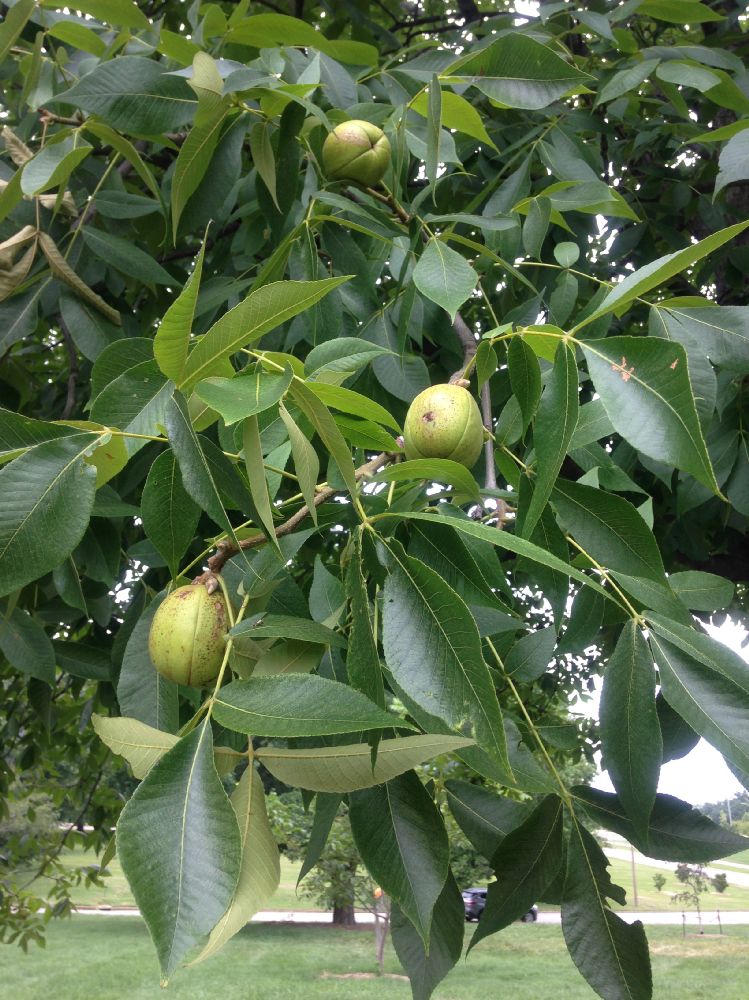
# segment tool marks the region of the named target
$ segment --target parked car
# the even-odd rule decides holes
[[[478,921],[483,913],[486,903],[487,889],[478,887],[465,890],[461,893],[464,903],[466,921]],[[534,904],[520,919],[521,923],[536,922],[538,918],[538,908]]]

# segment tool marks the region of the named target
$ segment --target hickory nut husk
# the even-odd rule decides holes
[[[452,384],[431,386],[415,397],[408,410],[404,426],[404,446],[407,459],[432,458],[450,459],[470,468],[475,464],[481,452],[484,439],[484,430],[479,409],[471,394],[463,387]]]
[[[209,594],[205,586],[200,583],[179,587],[165,599],[156,611],[149,634],[149,653],[156,670],[168,679],[184,685],[199,687],[213,680],[218,674],[225,651],[224,637],[227,629],[227,615],[225,602],[220,593]]]
[[[378,126],[363,120],[350,120],[339,125],[330,132],[323,145],[322,152],[323,168],[327,177],[332,180],[350,180],[369,187],[375,186],[382,180],[390,161],[391,149],[389,141],[382,130]]]

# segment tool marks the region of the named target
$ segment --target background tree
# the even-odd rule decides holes
[[[699,809],[712,820],[727,825],[741,824],[749,818],[749,792],[743,790],[733,795],[730,799],[702,805]],[[729,821],[729,809],[730,811],[730,824]]]
[[[706,634],[694,616],[743,612],[746,602],[745,518],[749,512],[746,121],[745,5],[678,0],[542,4],[533,17],[502,3],[295,2],[286,15],[262,4],[84,3],[65,13],[52,1],[16,0],[0,25],[5,150],[0,189],[0,569],[4,787],[49,789],[57,807],[94,825],[93,845],[104,848],[127,786],[108,754],[126,757],[138,786],[118,820],[117,851],[155,942],[164,981],[198,945],[205,959],[269,900],[278,880],[278,853],[263,803],[264,781],[305,790],[322,844],[344,796],[355,844],[371,876],[392,900],[392,938],[418,997],[427,997],[460,956],[464,919],[443,817],[446,808],[498,877],[473,942],[508,924],[537,900],[561,903],[563,931],[574,962],[600,996],[643,1000],[652,994],[644,929],[613,914],[606,900],[624,899],[585,823],[609,827],[655,858],[702,865],[747,843],[672,797],[656,794],[659,768],[706,736],[747,783],[749,688],[745,662]],[[216,686],[191,689],[155,673],[146,640],[160,601],[194,576],[225,599],[230,628]],[[441,457],[404,462],[398,439],[409,403],[429,385],[464,380],[480,406],[488,440],[474,469]],[[325,176],[322,147],[335,126],[352,118],[383,128],[391,149],[382,182]],[[592,691],[603,671],[600,742],[616,795],[565,781],[566,766],[592,759],[599,732],[569,717],[569,699]],[[2,920],[16,940],[41,933],[39,911],[9,856]]]
[[[358,896],[371,898],[372,882],[360,868],[361,860],[353,840],[345,809],[339,805],[323,844],[318,836],[311,842],[313,816],[305,811],[298,793],[290,793],[283,796],[271,795],[268,799],[268,814],[272,829],[282,851],[291,860],[303,862],[298,893],[314,899],[322,908],[332,911],[333,925],[351,926],[355,925],[355,908]],[[307,859],[310,849],[314,849],[319,856]],[[358,885],[364,879],[365,885]]]
[[[710,891],[711,880],[707,875],[703,865],[690,865],[683,863],[676,866],[675,872],[677,880],[684,886],[683,890],[673,895],[673,901],[696,907],[700,935],[704,933],[702,925],[702,914],[700,902],[700,896]]]
[[[721,894],[726,891],[729,885],[727,878],[727,874],[724,872],[719,872],[711,878],[711,884],[715,891]]]

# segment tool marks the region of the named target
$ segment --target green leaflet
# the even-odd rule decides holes
[[[451,736],[428,736],[424,735],[383,740],[379,743],[376,762],[373,767],[370,744],[359,744],[298,750],[271,748],[260,748],[255,755],[276,778],[294,787],[326,792],[348,792],[386,782],[421,763],[439,755],[453,753],[465,747],[473,745],[474,740]]]
[[[605,669],[600,706],[600,718],[604,764],[636,832],[642,841],[647,842],[649,817],[656,797],[662,752],[661,732],[656,710],[654,666],[646,643],[634,620],[626,623]]]
[[[636,508],[622,497],[588,486],[559,479],[553,492],[551,502],[563,527],[572,534],[587,553],[607,568],[633,576],[641,576],[667,587],[663,561],[653,534]]]
[[[397,727],[416,728],[409,723],[381,709],[359,692],[345,685],[319,676],[299,673],[282,676],[236,681],[222,688],[216,697],[214,714],[216,719],[227,728],[240,732],[260,736],[292,737],[360,732],[364,730]]]
[[[228,908],[211,932],[208,942],[191,965],[211,957],[261,909],[268,903],[278,887],[280,879],[280,856],[266,813],[264,787],[256,769],[250,764],[244,772],[230,799],[240,831],[242,855],[237,886]]]
[[[42,443],[0,469],[0,494],[4,498],[0,508],[0,596],[10,593],[53,569],[69,555],[81,539],[87,527],[93,504],[96,476],[94,468],[84,460],[99,438],[95,433],[82,433]]]
[[[577,422],[579,409],[578,394],[578,373],[574,353],[565,343],[560,342],[556,351],[553,371],[538,404],[534,425],[533,437],[537,468],[532,498],[523,521],[523,537],[529,537],[540,517],[558,476]]]
[[[222,126],[229,109],[229,98],[220,101],[198,121],[194,125],[180,149],[175,166],[171,192],[172,232],[174,241],[176,241],[181,215],[190,197],[197,189],[209,168],[213,154],[217,146]]]
[[[469,610],[457,594],[428,566],[405,554],[396,541],[387,544],[388,576],[383,590],[382,639],[386,662],[399,686],[426,712],[443,720],[456,730],[468,720],[472,727],[476,742],[492,756],[502,768],[510,772],[501,714],[492,679],[483,658],[479,636]]]
[[[529,805],[503,796],[483,786],[450,778],[445,784],[448,804],[456,820],[465,834],[477,850],[488,860],[492,859],[503,839],[513,830],[522,824],[529,814]]]
[[[260,616],[260,620],[246,619],[238,623],[229,633],[240,641],[246,637],[252,639],[270,637],[278,637],[295,639],[339,647],[346,647],[346,640],[341,634],[315,621],[285,615],[269,614]]]
[[[166,377],[177,383],[182,376],[186,362],[202,274],[207,237],[204,237],[194,268],[180,293],[167,310],[156,333],[153,343],[153,352],[160,369]]]
[[[206,720],[167,752],[143,780],[123,810],[116,830],[119,859],[158,952],[162,981],[165,985],[185,955],[204,935],[210,932],[229,907],[239,880],[242,844],[236,816],[224,791],[214,763],[210,720]]]
[[[313,522],[317,525],[317,510],[314,502],[316,485],[319,474],[319,460],[315,450],[283,404],[279,404],[279,414],[287,430],[291,445],[295,472],[299,481],[299,487],[305,502],[309,508]]]
[[[50,640],[40,623],[23,609],[18,606],[0,609],[0,650],[11,665],[22,672],[53,687],[55,679],[55,652]]]
[[[652,458],[672,465],[692,475],[716,494],[720,494],[698,419],[688,373],[686,355],[681,345],[650,337],[609,337],[602,341],[583,345],[591,376],[615,430],[631,444]]]
[[[273,510],[264,466],[262,445],[258,420],[256,414],[245,418],[243,422],[242,433],[242,439],[245,463],[251,496],[262,526],[269,543],[278,549],[278,545],[273,518]]]
[[[262,335],[315,304],[329,292],[346,281],[347,276],[307,282],[291,281],[278,281],[260,287],[218,320],[200,340],[189,354],[180,386],[186,392],[202,379],[223,373],[221,369],[224,361],[237,351],[259,340]]]
[[[234,532],[207,457],[193,428],[184,398],[179,395],[169,399],[165,415],[165,424],[168,438],[180,468],[184,488],[198,506],[204,510],[220,528],[233,536]]]
[[[386,468],[371,477],[374,482],[399,482],[417,479],[442,482],[451,484],[454,490],[464,494],[473,499],[480,499],[479,486],[469,470],[459,463],[448,459],[428,459],[408,460]]]
[[[93,727],[100,739],[116,754],[125,757],[130,765],[134,777],[143,778],[157,761],[178,742],[178,737],[131,718],[122,718],[110,719],[94,714],[92,718]]]
[[[149,471],[142,495],[142,515],[145,532],[157,549],[165,558],[173,579],[177,576],[179,562],[186,552],[195,532],[201,510],[184,488],[179,467],[173,452],[169,451],[159,455]]]
[[[293,375],[290,366],[282,375],[260,369],[252,373],[232,378],[211,378],[198,383],[195,390],[196,395],[222,416],[226,424],[230,425],[270,408],[280,401],[291,383]]]
[[[664,696],[673,709],[697,732],[711,742],[733,763],[743,771],[749,771],[749,735],[746,724],[749,707],[749,683],[743,661],[716,641],[678,624],[654,615],[647,617],[654,623],[649,642],[658,667]]]
[[[527,912],[537,899],[542,898],[545,891],[559,873],[563,858],[563,810],[561,801],[555,794],[544,798],[532,813],[522,823],[503,838],[491,862],[497,880],[489,886],[485,909],[479,926],[471,942],[471,949],[485,937],[502,929]]]
[[[635,299],[687,269],[691,265],[718,249],[746,229],[749,222],[742,222],[735,225],[727,227],[684,249],[664,256],[642,267],[615,286],[595,311],[585,318],[584,324],[588,324],[603,315],[615,309],[620,310]]]
[[[513,33],[499,38],[481,52],[460,57],[448,71],[456,82],[466,82],[472,84],[492,99],[508,107],[527,109],[543,108],[564,95],[581,89],[591,78],[566,62],[552,49],[525,35]]]
[[[363,562],[361,536],[356,535],[353,550],[345,575],[345,588],[346,596],[350,603],[352,621],[346,660],[347,674],[352,687],[362,692],[376,704],[384,708],[385,703],[385,695],[376,637],[371,619],[369,602],[363,570]]]
[[[126,133],[155,135],[177,129],[194,115],[197,104],[195,97],[184,79],[167,74],[162,64],[150,59],[127,55],[102,63],[83,77],[70,89],[56,96],[55,101],[94,113],[115,129]]]
[[[535,354],[522,337],[513,337],[509,343],[507,351],[507,361],[510,380],[513,392],[519,403],[523,419],[523,430],[525,430],[535,415],[541,394],[541,376],[538,360]]]
[[[610,1000],[650,1000],[652,993],[652,977],[646,937],[641,921],[627,923],[609,908],[608,897],[624,904],[624,891],[612,884],[607,869],[608,861],[599,845],[586,829],[574,820],[567,848],[568,863],[562,903],[562,929],[570,955],[581,973],[596,992]]]
[[[413,273],[413,279],[417,287],[425,296],[444,308],[453,321],[459,308],[472,293],[477,281],[477,274],[464,257],[437,238],[432,238],[421,255]]]
[[[445,884],[448,871],[449,845],[446,831],[438,808],[414,771],[408,771],[385,784],[352,793],[349,797],[349,815],[353,836],[364,863],[383,891],[395,900],[414,925],[427,949],[429,945],[433,910]],[[420,872],[417,880],[413,876],[414,871]]]
[[[356,481],[350,449],[330,412],[327,407],[307,384],[298,380],[292,383],[290,390],[294,400],[312,424],[323,444],[332,457],[351,496],[356,497]]]
[[[504,548],[528,559],[558,571],[590,587],[611,601],[612,596],[590,577],[571,566],[539,546],[507,532],[498,533],[495,529],[470,521],[452,519],[448,522],[444,517],[438,514],[415,512],[404,512],[387,516],[401,517],[407,520],[422,520],[442,524],[449,523],[456,531],[490,542],[497,547]]]
[[[448,871],[447,880],[433,908],[428,953],[416,929],[396,901],[391,905],[391,930],[393,945],[400,961],[409,976],[414,1000],[428,1000],[437,985],[457,963],[461,956],[465,924],[463,899],[452,872]]]
[[[584,786],[575,786],[572,792],[593,821],[622,835],[640,850],[646,851],[648,857],[677,862],[705,863],[746,849],[749,844],[748,840],[713,822],[689,804],[673,796],[665,794],[657,794],[649,821],[646,841],[640,840],[617,795]]]

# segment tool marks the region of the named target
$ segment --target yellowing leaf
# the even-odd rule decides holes
[[[280,855],[267,817],[263,784],[255,768],[251,764],[245,771],[230,800],[238,821],[242,847],[242,857],[238,884],[229,907],[212,931],[207,944],[190,966],[202,961],[216,953],[235,934],[247,923],[256,912],[264,907],[276,891],[280,880]]]

